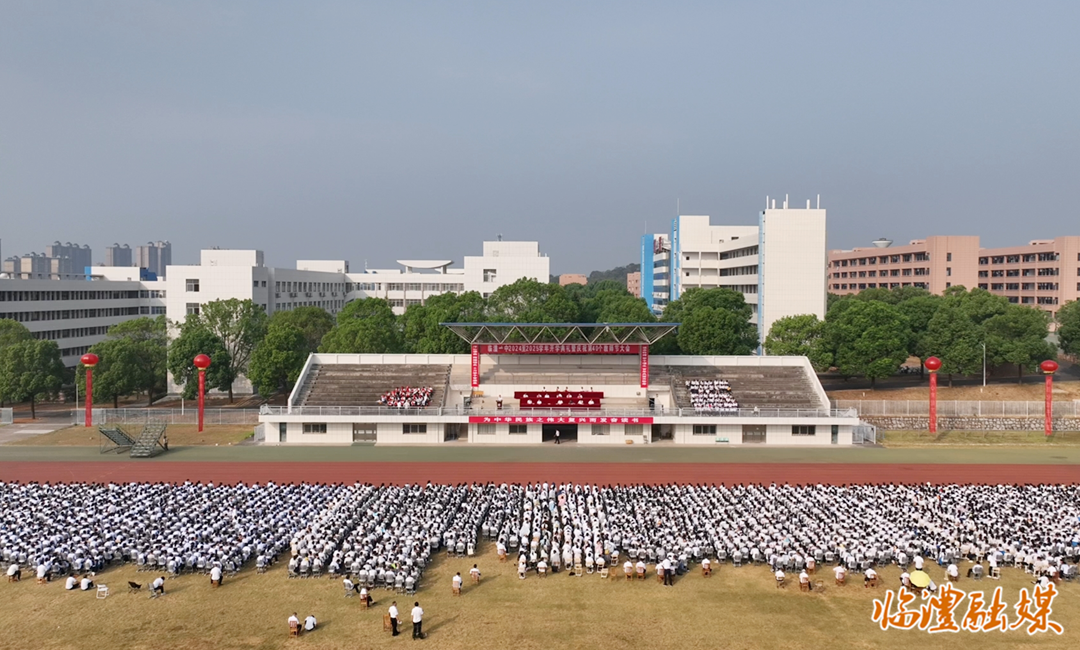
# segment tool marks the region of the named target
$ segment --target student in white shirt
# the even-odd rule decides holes
[[[470,575],[473,582],[479,584],[481,575],[476,564],[470,570]]]
[[[837,565],[833,570],[835,577],[836,581],[840,582],[844,582],[846,578],[847,570],[843,565]]]
[[[212,585],[220,586],[222,582],[222,572],[221,567],[215,566],[211,569],[210,576]]]
[[[151,583],[151,591],[156,592],[163,595],[165,593],[164,588],[164,576],[160,576]]]
[[[84,591],[92,589],[95,585],[88,575],[84,575],[80,583],[80,588]]]
[[[452,579],[453,590],[456,592],[460,592],[462,585],[462,579],[458,571]]]
[[[424,637],[422,630],[422,623],[423,611],[418,602],[414,602],[414,607],[411,611],[411,616],[413,624],[413,639],[423,639]]]
[[[304,624],[304,631],[313,631],[316,627],[317,623],[316,619],[313,615],[309,614],[306,618]]]
[[[288,623],[290,630],[294,628],[298,630],[300,629],[300,622],[298,618],[296,613],[293,613],[288,619]]]
[[[388,611],[392,627],[392,636],[396,636],[399,635],[398,622],[399,611],[396,605],[396,601],[393,601]]]
[[[14,578],[14,581],[19,581],[21,578],[21,570],[18,564],[14,562],[8,566],[7,574],[10,578]]]
[[[872,567],[868,567],[864,573],[864,587],[869,587],[871,582],[877,578],[877,572]]]
[[[65,583],[65,590],[74,590],[78,582],[77,578],[73,575],[68,577]]]

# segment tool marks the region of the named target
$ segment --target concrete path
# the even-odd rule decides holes
[[[63,423],[38,421],[29,423],[22,423],[0,426],[0,445],[11,443],[25,438],[48,433],[70,426],[70,423]]]

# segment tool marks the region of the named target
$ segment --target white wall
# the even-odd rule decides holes
[[[826,211],[822,209],[787,209],[766,209],[762,216],[764,246],[763,244],[762,312],[759,316],[761,340],[766,336],[773,322],[787,316],[812,314],[824,319],[827,296],[827,277]]]

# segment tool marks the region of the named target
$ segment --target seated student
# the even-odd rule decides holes
[[[537,571],[538,575],[547,575],[547,564],[545,560],[541,559],[537,564]]]
[[[165,579],[164,576],[160,576],[151,583],[151,592],[161,594],[163,595],[165,592],[164,587],[164,583]]]
[[[799,581],[801,586],[804,585],[808,590],[812,590],[812,585],[809,579],[809,575],[804,568],[799,575]]]
[[[946,569],[947,579],[951,582],[957,582],[959,578],[959,569],[955,563],[950,563]],[[969,576],[970,578],[970,571]]]
[[[343,580],[343,584],[346,591],[350,591],[354,592],[359,593],[359,589],[357,585],[352,582],[349,577],[346,576]]]
[[[211,585],[218,586],[222,585],[222,571],[220,567],[214,566],[211,570],[210,575]]]
[[[65,586],[65,590],[74,590],[78,583],[78,579],[76,576],[72,575],[66,579]]]
[[[452,581],[452,586],[454,591],[460,592],[462,585],[462,579],[459,572],[453,576]]]
[[[304,624],[304,630],[308,632],[313,631],[316,627],[317,623],[316,619],[313,615],[309,614],[306,618]]]
[[[7,572],[7,576],[14,581],[19,581],[21,578],[21,569],[18,564],[13,562],[9,566]]]
[[[296,629],[298,633],[301,628],[300,622],[295,612],[288,618],[288,623],[290,630]]]
[[[95,585],[91,579],[92,574],[87,574],[89,575],[84,575],[80,583],[80,588],[84,591],[92,589]]]
[[[37,565],[36,572],[36,576],[39,581],[44,580],[48,581],[49,567],[43,562]]]
[[[708,557],[704,557],[701,563],[703,575],[711,575],[711,563]]]
[[[470,574],[471,578],[474,583],[479,583],[481,575],[476,564],[470,570]]]
[[[872,582],[877,579],[877,573],[873,567],[868,567],[864,573],[864,586],[869,587]]]
[[[518,568],[518,573],[519,579],[524,580],[526,576],[527,566],[524,554],[519,557]]]
[[[839,583],[843,583],[846,579],[847,569],[842,564],[838,564],[833,570],[835,576],[835,580]]]

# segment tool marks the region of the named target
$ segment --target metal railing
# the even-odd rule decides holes
[[[405,409],[371,406],[299,406],[291,408],[279,406],[263,406],[259,413],[264,415],[323,416],[427,417],[454,416],[539,417],[765,417],[817,418],[838,417],[858,417],[857,411],[849,408],[833,409],[791,408],[744,408],[726,412],[696,411],[692,409],[558,409],[471,409],[460,406]]]
[[[968,401],[938,400],[937,405],[937,416],[942,417],[1043,417],[1045,406],[1044,401]],[[833,408],[856,410],[860,416],[894,417],[913,416],[929,417],[929,405],[927,400],[832,400]],[[1058,417],[1075,417],[1080,415],[1080,400],[1053,401],[1053,416]]]
[[[92,424],[96,426],[110,424],[144,424],[150,422],[160,422],[164,424],[197,424],[197,408],[176,409],[156,408],[99,409],[95,408],[92,415]],[[258,425],[260,411],[256,409],[230,409],[213,408],[204,410],[204,423],[208,425]],[[84,410],[71,411],[71,421],[73,425],[83,424],[85,415]]]

